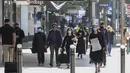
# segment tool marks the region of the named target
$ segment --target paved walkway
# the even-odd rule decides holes
[[[24,63],[23,72],[21,73],[70,73],[70,69],[66,69],[66,65],[62,65],[61,68],[53,67],[52,69],[49,65],[49,48],[48,50],[48,54],[47,52],[45,58],[46,56],[46,58],[44,67],[38,67],[37,64],[36,54],[31,54],[31,53],[30,49],[24,49],[23,52],[23,57]],[[112,52],[112,56],[111,57],[107,57],[107,64],[106,68],[102,68],[101,71],[101,73],[120,73],[120,49],[118,48],[113,48]],[[89,63],[89,53],[86,54],[88,55],[83,56],[83,59],[82,59],[77,58],[77,55],[75,59],[76,61],[76,73],[95,73],[95,70],[94,65],[90,64]],[[130,73],[129,64],[130,66],[130,55],[127,55],[126,53],[126,73]],[[4,73],[4,69],[2,65],[0,63],[0,73]]]

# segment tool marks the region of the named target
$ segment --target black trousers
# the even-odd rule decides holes
[[[44,57],[45,59],[44,54],[44,52],[40,53],[37,53],[38,63],[42,63],[43,65],[44,61]]]
[[[102,62],[105,66],[106,64],[106,53],[107,52],[103,51],[103,62]]]

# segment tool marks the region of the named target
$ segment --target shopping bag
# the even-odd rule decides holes
[[[101,46],[99,42],[98,38],[93,38],[95,39],[91,39],[92,50],[93,52],[101,50]]]

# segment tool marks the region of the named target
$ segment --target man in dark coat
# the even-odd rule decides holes
[[[15,23],[14,27],[16,34],[16,44],[14,52],[14,59],[16,62],[17,58],[17,44],[22,44],[22,41],[25,36],[24,31],[20,28],[18,23]]]
[[[102,49],[104,49],[103,52],[104,50],[103,55],[103,62],[105,68],[106,65],[106,56],[108,48],[107,49],[108,43],[108,32],[106,28],[105,29],[105,25],[106,24],[102,23],[100,25],[100,31],[103,36],[104,41],[105,45],[106,46]]]
[[[53,66],[53,62],[54,52],[55,50],[56,58],[56,62],[57,66],[59,66],[58,59],[58,55],[59,47],[61,46],[62,42],[62,38],[61,33],[59,29],[57,29],[57,23],[53,23],[52,25],[52,29],[50,30],[48,35],[47,42],[50,47],[50,53],[51,51],[50,58],[50,66],[52,67]]]
[[[45,56],[44,58],[44,53],[47,52],[46,47],[46,36],[41,27],[39,27],[38,30],[38,32],[34,34],[33,42],[32,47],[33,45],[32,49],[36,51],[34,52],[37,53],[38,62],[38,66],[44,65],[44,60]]]

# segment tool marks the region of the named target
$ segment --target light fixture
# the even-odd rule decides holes
[[[62,8],[62,6],[67,2],[64,2],[59,5],[58,5],[52,1],[50,1],[53,6],[58,10]]]

